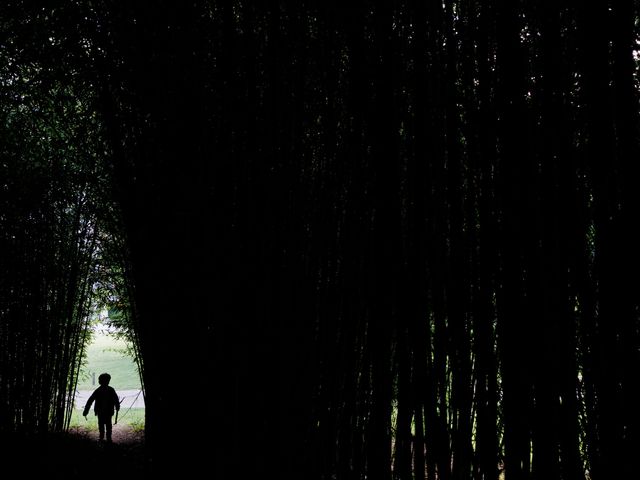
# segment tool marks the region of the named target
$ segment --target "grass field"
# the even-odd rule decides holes
[[[105,371],[111,375],[111,386],[117,390],[132,390],[141,388],[139,376],[133,358],[126,353],[127,343],[123,340],[117,340],[111,335],[107,334],[101,330],[97,330],[94,334],[93,342],[87,348],[87,360],[80,373],[77,390],[92,390],[98,387],[98,376]]]
[[[122,409],[119,413],[118,424],[132,425],[133,429],[138,431],[144,429],[145,421],[145,408],[133,408],[131,409]],[[98,430],[97,418],[94,414],[93,409],[87,417],[87,421],[82,415],[82,409],[74,409],[71,417],[70,428],[75,428],[79,427],[92,432]],[[116,421],[114,416],[112,421]]]

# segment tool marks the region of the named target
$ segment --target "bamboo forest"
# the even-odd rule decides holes
[[[640,437],[640,156],[639,132],[640,4],[637,0],[130,0],[6,0],[0,3],[0,477],[9,479],[35,472],[49,478],[179,478],[329,480],[604,480],[637,478]],[[108,307],[119,312],[112,322],[129,341],[143,387],[146,408],[143,440],[133,446],[77,438],[70,428],[75,394],[97,310]]]

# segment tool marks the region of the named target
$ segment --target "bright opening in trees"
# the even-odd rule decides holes
[[[84,359],[79,373],[75,396],[75,407],[73,411],[70,426],[72,431],[83,433],[91,432],[94,436],[97,427],[92,413],[88,422],[81,417],[82,411],[89,397],[98,386],[98,378],[101,373],[108,373],[112,376],[110,384],[116,391],[120,401],[120,410],[118,418],[118,424],[127,428],[116,428],[116,438],[125,438],[131,432],[137,433],[143,432],[145,415],[144,396],[136,359],[136,353],[132,343],[128,340],[125,332],[115,327],[109,319],[119,314],[105,310],[97,315],[95,320],[91,325],[90,342],[87,346]]]

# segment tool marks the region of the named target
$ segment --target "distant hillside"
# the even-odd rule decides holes
[[[127,343],[123,340],[116,340],[113,336],[98,330],[94,335],[93,342],[89,345],[87,353],[87,360],[81,371],[77,390],[91,390],[97,388],[99,375],[105,372],[110,374],[112,378],[110,385],[119,390],[141,389],[141,386],[136,366],[132,357],[126,353]]]

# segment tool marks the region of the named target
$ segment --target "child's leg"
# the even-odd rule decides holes
[[[104,440],[105,428],[104,420],[102,416],[98,415],[99,438],[99,439],[102,440],[100,441]]]
[[[106,435],[108,443],[109,442],[111,442],[112,438],[112,418],[110,415],[105,417]]]

